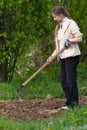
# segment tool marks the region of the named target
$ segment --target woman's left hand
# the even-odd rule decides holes
[[[69,48],[71,44],[70,43],[69,39],[66,39],[65,44],[64,42],[64,46],[67,50]]]

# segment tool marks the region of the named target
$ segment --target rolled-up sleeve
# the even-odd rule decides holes
[[[73,34],[74,37],[79,37],[84,35],[80,32],[80,29],[75,21],[72,21],[70,25],[70,29],[72,34]]]

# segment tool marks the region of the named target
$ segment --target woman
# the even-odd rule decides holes
[[[58,6],[54,8],[52,12],[52,15],[55,21],[57,21],[59,23],[57,27],[56,25],[55,34],[56,48],[54,52],[48,59],[49,60],[51,60],[52,56],[54,56],[56,52],[65,46],[66,48],[66,50],[62,53],[59,56],[61,64],[61,84],[63,88],[64,93],[66,98],[65,106],[62,107],[62,109],[65,109],[74,108],[75,105],[78,105],[78,95],[77,78],[77,74],[76,69],[77,71],[77,65],[78,65],[81,53],[79,47],[78,48],[78,43],[82,41],[82,33],[80,31],[78,26],[75,21],[71,19],[68,13],[63,7],[59,6]]]

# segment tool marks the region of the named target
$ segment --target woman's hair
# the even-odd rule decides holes
[[[55,38],[58,34],[58,31],[60,27],[59,23],[57,26],[56,24],[55,31]]]
[[[52,14],[56,15],[63,14],[64,16],[69,18],[70,20],[71,18],[68,12],[61,6],[57,6],[53,8],[52,13]],[[58,33],[58,31],[60,27],[60,25],[57,25],[55,29],[55,37]]]
[[[57,6],[53,8],[52,13],[52,14],[57,15],[62,14],[70,19],[71,19],[71,18],[68,12],[61,6]]]

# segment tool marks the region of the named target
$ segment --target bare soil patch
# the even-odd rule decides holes
[[[61,106],[63,106],[65,101],[65,99],[58,99],[60,98],[53,99],[51,96],[50,98],[48,97],[45,99],[39,99],[25,100],[21,102],[22,101],[14,100],[10,100],[0,101],[0,115],[4,116],[8,119],[9,117],[9,119],[22,120],[30,121],[33,120],[39,120],[47,118],[54,115],[60,115],[64,113],[64,110],[61,109]],[[79,106],[81,106],[82,108],[82,106],[87,104],[87,96],[83,97],[82,96],[79,100]]]

